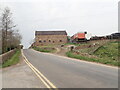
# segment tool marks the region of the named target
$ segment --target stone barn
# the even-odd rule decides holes
[[[36,31],[35,34],[35,46],[49,45],[59,45],[67,43],[67,39],[68,41],[67,36],[67,32],[65,31]]]

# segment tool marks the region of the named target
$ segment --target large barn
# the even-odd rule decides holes
[[[59,44],[59,45],[67,43],[67,32],[65,31],[36,31],[35,34],[35,46],[49,45]]]

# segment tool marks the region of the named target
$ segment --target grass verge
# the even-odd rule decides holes
[[[94,58],[90,58],[88,57],[75,54],[74,53],[69,51],[68,53],[67,51],[66,55],[69,57],[78,59],[83,60],[95,62],[104,64],[116,66],[120,66],[120,62],[106,59],[99,58],[99,59]]]
[[[54,50],[49,47],[49,49],[46,48],[48,47],[41,47],[43,48],[37,47],[33,47],[34,50],[42,52],[50,53],[55,51],[55,48]]]
[[[21,51],[19,50],[17,50],[15,54],[8,60],[2,64],[3,69],[5,67],[6,67],[17,64],[19,62],[20,58]]]

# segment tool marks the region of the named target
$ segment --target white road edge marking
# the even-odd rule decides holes
[[[46,87],[50,89],[51,87],[55,89],[58,90],[57,87],[54,85],[37,69],[28,60],[23,53],[23,50],[20,51],[22,52],[22,55],[24,57],[24,60],[28,66],[32,69],[32,71],[34,71],[35,74],[39,77],[39,78],[45,84]],[[43,79],[43,78],[45,78]],[[45,81],[47,81],[45,82]],[[46,83],[46,82],[48,82]],[[47,83],[49,83],[47,84]],[[48,85],[48,84],[50,84]],[[52,86],[50,87],[50,86]]]

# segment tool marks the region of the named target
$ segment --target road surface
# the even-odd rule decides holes
[[[2,78],[1,83],[2,81],[2,88],[12,88],[11,90],[15,90],[13,88],[46,88],[46,87],[43,83],[42,81],[38,80],[38,78],[34,73],[24,61],[24,60],[21,56],[20,61],[18,64],[10,66],[11,67],[2,68],[2,73],[0,73],[0,75]],[[3,90],[5,89],[0,89]],[[18,90],[20,89],[16,89]]]
[[[34,66],[49,80],[58,88],[118,88],[118,69],[110,66],[106,66],[99,64],[92,63],[79,60],[70,59],[66,57],[59,56],[46,53],[42,53],[37,51],[35,51],[31,49],[24,49],[23,52],[25,56],[33,66]]]

